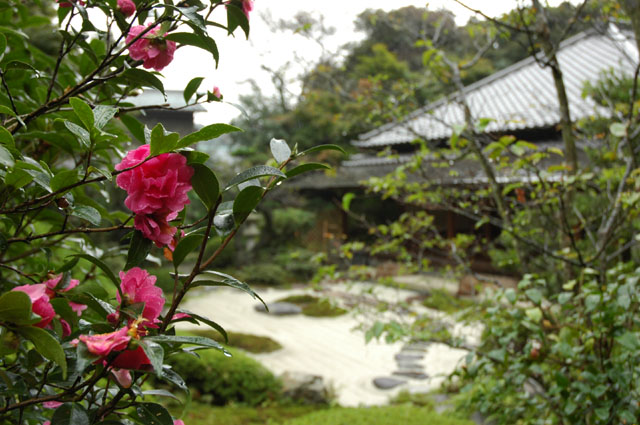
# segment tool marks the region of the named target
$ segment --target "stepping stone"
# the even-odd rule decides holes
[[[401,379],[390,377],[378,377],[373,379],[373,383],[377,388],[382,389],[390,389],[406,383],[408,381]]]
[[[426,373],[419,371],[395,371],[392,375],[405,377],[418,380],[424,380],[429,378],[429,377]]]
[[[422,354],[418,354],[414,352],[401,352],[397,354],[394,357],[397,362],[410,361],[422,360],[425,356]]]
[[[279,316],[288,315],[294,315],[299,314],[303,311],[298,305],[290,303],[282,302],[278,302],[269,304],[269,309],[268,314]],[[262,304],[258,304],[253,308],[259,312],[267,313],[265,306]]]
[[[415,363],[407,362],[399,362],[398,365],[398,369],[404,371],[423,371],[423,366],[419,364]]]

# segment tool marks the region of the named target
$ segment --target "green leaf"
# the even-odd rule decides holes
[[[126,264],[124,268],[125,271],[137,266],[141,264],[147,257],[151,249],[152,245],[152,241],[145,238],[139,230],[135,230],[132,237],[128,251]]]
[[[3,58],[6,51],[7,44],[7,40],[4,34],[0,33],[0,60]]]
[[[595,309],[599,304],[601,299],[601,296],[597,294],[590,294],[592,295],[588,295],[585,299],[585,306],[587,311],[591,311]]]
[[[26,326],[17,328],[17,332],[25,338],[31,341],[34,345],[37,351],[44,357],[53,361],[61,367],[63,375],[63,377],[66,377],[67,371],[67,365],[64,352],[59,342],[50,333],[43,329],[31,326]]]
[[[224,273],[209,270],[204,272],[203,274],[211,278],[212,277],[216,279],[215,281],[207,280],[197,280],[193,282],[192,287],[203,286],[226,286],[235,288],[243,291],[251,295],[253,298],[261,301],[268,311],[268,307],[259,295],[251,289],[249,285],[231,276]]]
[[[195,345],[200,346],[214,348],[221,351],[226,351],[218,342],[212,339],[206,337],[196,336],[172,335],[158,335],[156,336],[151,336],[144,339],[146,339],[154,342],[161,343],[168,343],[180,345],[185,344]]]
[[[330,169],[331,167],[325,164],[319,163],[306,163],[297,166],[285,172],[286,176],[290,178],[303,173],[316,170],[323,169]]]
[[[56,192],[77,182],[78,182],[78,173],[76,168],[72,170],[65,170],[58,173],[52,178],[50,182],[52,191]]]
[[[196,92],[204,79],[203,77],[196,77],[191,80],[187,85],[184,90],[183,96],[186,104],[188,104],[191,98]]]
[[[16,117],[16,115],[14,111],[6,106],[2,105],[0,105],[0,114],[4,114]]]
[[[198,14],[198,6],[192,6],[190,7],[176,7],[175,9],[184,15],[194,26],[203,31],[207,30],[204,19],[201,15]]]
[[[175,385],[188,393],[189,390],[187,386],[182,377],[172,370],[168,368],[163,368],[162,375],[161,373],[160,378],[165,380]]]
[[[573,297],[573,293],[571,292],[562,292],[558,297],[558,303],[562,305],[566,303],[568,301]]]
[[[168,397],[172,398],[176,400],[183,405],[183,401],[172,393],[166,390],[160,389],[154,389],[152,390],[146,390],[141,393],[145,396],[153,396]]]
[[[285,178],[287,177],[283,172],[276,168],[269,166],[264,165],[260,165],[251,168],[240,173],[233,178],[231,180],[224,189],[225,191],[239,184],[252,179],[267,176],[275,176]]]
[[[630,332],[628,331],[621,335],[615,338],[618,343],[629,350],[636,350],[640,345],[640,341],[636,333]]]
[[[31,301],[28,295],[21,291],[10,291],[0,296],[0,321],[14,323],[20,325],[34,323],[32,318]],[[39,318],[34,322],[36,323],[41,320]]]
[[[85,425],[90,423],[89,418],[84,408],[80,404],[74,403],[65,403],[58,407],[54,413],[51,420],[51,425]]]
[[[14,158],[11,154],[4,146],[0,145],[0,164],[4,165],[6,167],[13,167],[15,164]]]
[[[204,235],[198,234],[191,234],[182,238],[177,245],[173,253],[173,263],[175,267],[178,267],[184,260],[188,254],[194,251],[201,246]]]
[[[217,46],[214,40],[202,32],[192,33],[180,32],[182,33],[171,33],[167,34],[166,39],[171,40],[183,45],[191,45],[210,52],[213,57],[217,67],[219,60],[219,54]]]
[[[542,299],[542,294],[540,290],[533,288],[526,290],[525,292],[526,296],[535,304],[538,305],[541,303]]]
[[[306,150],[302,152],[297,155],[298,157],[319,151],[330,150],[338,151],[346,155],[346,153],[343,148],[337,145],[333,144],[322,144],[324,145],[319,145]]]
[[[535,308],[527,309],[525,312],[526,316],[534,322],[539,322],[542,318],[542,312],[539,307],[538,309],[537,307]]]
[[[217,331],[222,335],[226,343],[228,343],[228,337],[227,333],[224,328],[215,322],[205,317],[184,309],[180,309],[176,311],[179,313],[185,313],[189,315],[194,319],[199,322],[204,323]]]
[[[487,354],[488,357],[498,362],[504,362],[506,358],[506,353],[505,349],[501,348],[502,349],[496,349],[489,352]]]
[[[597,408],[595,409],[595,413],[598,418],[599,419],[603,421],[607,420],[609,417],[609,411],[610,409],[606,407],[602,407],[604,408]]]
[[[145,126],[140,121],[133,117],[127,114],[121,114],[119,117],[121,121],[126,127],[133,136],[141,143],[146,143],[145,139],[144,130]]]
[[[564,413],[567,415],[570,415],[574,413],[577,408],[577,405],[573,402],[570,400],[568,400],[565,405],[564,409]]]
[[[270,149],[273,156],[278,164],[281,164],[290,158],[291,154],[291,150],[285,140],[272,138],[270,142]]]
[[[186,136],[179,140],[175,148],[176,149],[184,148],[201,141],[208,141],[217,138],[222,135],[233,132],[242,131],[240,128],[226,124],[218,123],[206,126],[199,130]]]
[[[173,425],[173,419],[167,410],[161,405],[154,403],[141,403],[136,406],[136,413],[141,422],[147,425]]]
[[[68,300],[62,297],[56,297],[52,299],[51,298],[50,302],[54,309],[56,313],[66,321],[73,327],[77,325],[78,319],[77,313],[72,310],[69,304]]]
[[[73,257],[82,258],[92,263],[102,270],[105,274],[112,282],[120,292],[120,281],[107,265],[99,259],[88,254],[76,254],[71,256]]]
[[[89,105],[81,99],[76,97],[69,98],[69,103],[77,116],[84,125],[85,129],[91,131],[94,127],[94,116],[93,111]]]
[[[72,122],[65,119],[64,123],[65,127],[73,134],[74,134],[81,143],[83,145],[88,148],[91,146],[91,140],[89,132],[83,128]]]
[[[75,205],[71,211],[71,215],[84,219],[88,221],[96,226],[99,226],[101,222],[101,217],[100,212],[96,209],[90,206],[84,205]]]
[[[194,190],[205,206],[208,210],[212,210],[216,204],[220,195],[220,189],[218,180],[213,171],[203,164],[192,164],[191,166],[194,170],[194,175],[192,176],[191,183]]]
[[[248,19],[241,8],[234,3],[230,3],[226,9],[227,13],[227,23],[228,33],[232,34],[239,25],[242,28],[248,40],[249,34],[249,28],[250,30]]]
[[[181,154],[187,158],[187,163],[188,165],[199,164],[203,164],[208,160],[210,156],[207,154],[202,152],[196,151],[191,151],[180,151]]]
[[[113,107],[105,105],[97,105],[93,110],[94,121],[95,123],[95,127],[99,129],[103,129],[106,125],[118,112],[118,108]]]
[[[264,191],[265,190],[258,186],[249,186],[240,191],[233,203],[233,213],[234,219],[237,225],[243,222],[250,214],[259,203],[262,198]]]
[[[150,145],[150,155],[153,156],[172,151],[176,148],[176,144],[180,137],[178,133],[171,132],[167,132],[161,123],[159,123],[151,130]]]
[[[350,207],[350,205],[355,196],[355,194],[351,192],[349,192],[342,196],[342,206],[343,210],[348,211],[349,211]]]
[[[123,78],[142,84],[143,86],[152,87],[158,90],[164,95],[165,91],[163,84],[160,79],[150,72],[145,71],[137,68],[131,68],[126,70],[123,74]]]
[[[606,386],[601,384],[592,389],[592,391],[591,391],[594,397],[598,398],[602,396],[607,390],[607,388]]]
[[[15,148],[15,142],[12,134],[5,128],[1,126],[0,127],[0,143],[3,145],[11,148]]]
[[[626,132],[626,125],[622,123],[619,123],[615,122],[617,123],[612,123],[610,126],[610,130],[611,134],[615,136],[620,138],[625,136]]]
[[[140,345],[142,346],[143,350],[149,359],[152,366],[156,374],[161,374],[164,358],[164,349],[158,344],[145,338],[140,341]]]

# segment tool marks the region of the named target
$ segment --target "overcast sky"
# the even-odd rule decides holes
[[[274,33],[262,17],[269,15],[275,20],[292,18],[298,11],[305,11],[324,16],[326,25],[335,27],[336,32],[327,42],[327,47],[334,49],[345,43],[361,39],[364,35],[355,32],[354,21],[358,14],[367,9],[393,10],[409,5],[425,7],[426,1],[406,0],[324,0],[320,1],[298,0],[256,0],[250,21],[251,29],[249,40],[245,39],[241,30],[236,30],[236,37],[229,37],[221,30],[210,33],[217,43],[220,54],[220,62],[217,70],[211,55],[195,48],[187,47],[177,50],[174,61],[163,71],[166,88],[182,90],[193,77],[206,77],[200,88],[211,90],[215,84],[219,87],[226,102],[237,103],[240,95],[250,93],[252,88],[245,82],[252,77],[266,93],[274,93],[268,73],[261,69],[261,64],[277,70],[289,61],[293,62],[297,56],[311,62],[319,56],[320,50],[316,44],[298,35]],[[203,124],[218,122],[228,122],[241,112],[230,104],[215,104],[208,107],[209,113],[199,115],[196,120]],[[492,16],[497,16],[513,8],[518,3],[514,0],[466,0],[465,3]],[[428,2],[430,10],[447,9],[454,13],[458,24],[464,24],[472,14],[452,0],[436,0]],[[299,67],[289,72],[291,77],[301,72],[303,68]],[[555,5],[561,1],[549,1]]]

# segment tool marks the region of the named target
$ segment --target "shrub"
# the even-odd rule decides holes
[[[168,359],[174,370],[181,375],[194,394],[194,398],[219,406],[231,403],[235,403],[251,406],[257,406],[269,401],[278,399],[280,395],[281,383],[272,373],[258,362],[237,350],[232,350],[232,357],[226,357],[218,352],[208,351],[199,352],[200,358],[190,355],[181,354]]]
[[[482,320],[486,326],[481,343],[474,356],[467,357],[467,363],[458,373],[461,378],[467,406],[479,410],[499,424],[525,423],[530,424],[566,423],[587,424],[635,423],[640,414],[637,401],[640,396],[640,369],[638,361],[640,346],[640,292],[637,284],[640,279],[640,268],[634,269],[632,264],[621,264],[608,271],[605,279],[590,269],[584,269],[579,278],[565,283],[560,294],[549,293],[547,281],[527,274],[516,290],[508,289],[496,295],[494,307],[487,309]]]

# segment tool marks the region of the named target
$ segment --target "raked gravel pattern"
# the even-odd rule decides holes
[[[415,392],[424,392],[438,388],[446,375],[451,372],[466,354],[464,350],[450,348],[442,344],[423,344],[418,347],[407,347],[404,342],[387,343],[380,341],[365,342],[364,333],[357,329],[365,315],[352,313],[333,318],[313,318],[301,315],[275,316],[259,312],[254,309],[257,301],[244,292],[228,288],[215,288],[192,293],[183,304],[183,308],[212,319],[228,330],[267,336],[279,342],[284,348],[275,352],[263,354],[249,354],[278,375],[288,371],[320,375],[335,395],[338,403],[344,406],[378,405],[387,403],[390,397],[403,389]],[[257,291],[267,304],[290,295],[309,293],[319,296],[326,296],[337,303],[373,303],[372,292],[380,299],[393,303],[416,295],[415,291],[359,283],[355,284],[333,284],[322,286],[320,291],[295,289],[285,290],[268,288]],[[472,343],[478,338],[480,329],[457,326],[455,330]],[[402,383],[390,389],[381,389],[374,385],[375,378],[401,379]],[[427,309],[415,302],[410,307],[418,313],[441,317],[438,312]],[[414,355],[410,361],[400,360],[402,355]],[[182,323],[180,328],[186,330],[194,326]],[[409,376],[397,375],[401,372],[410,372]]]

